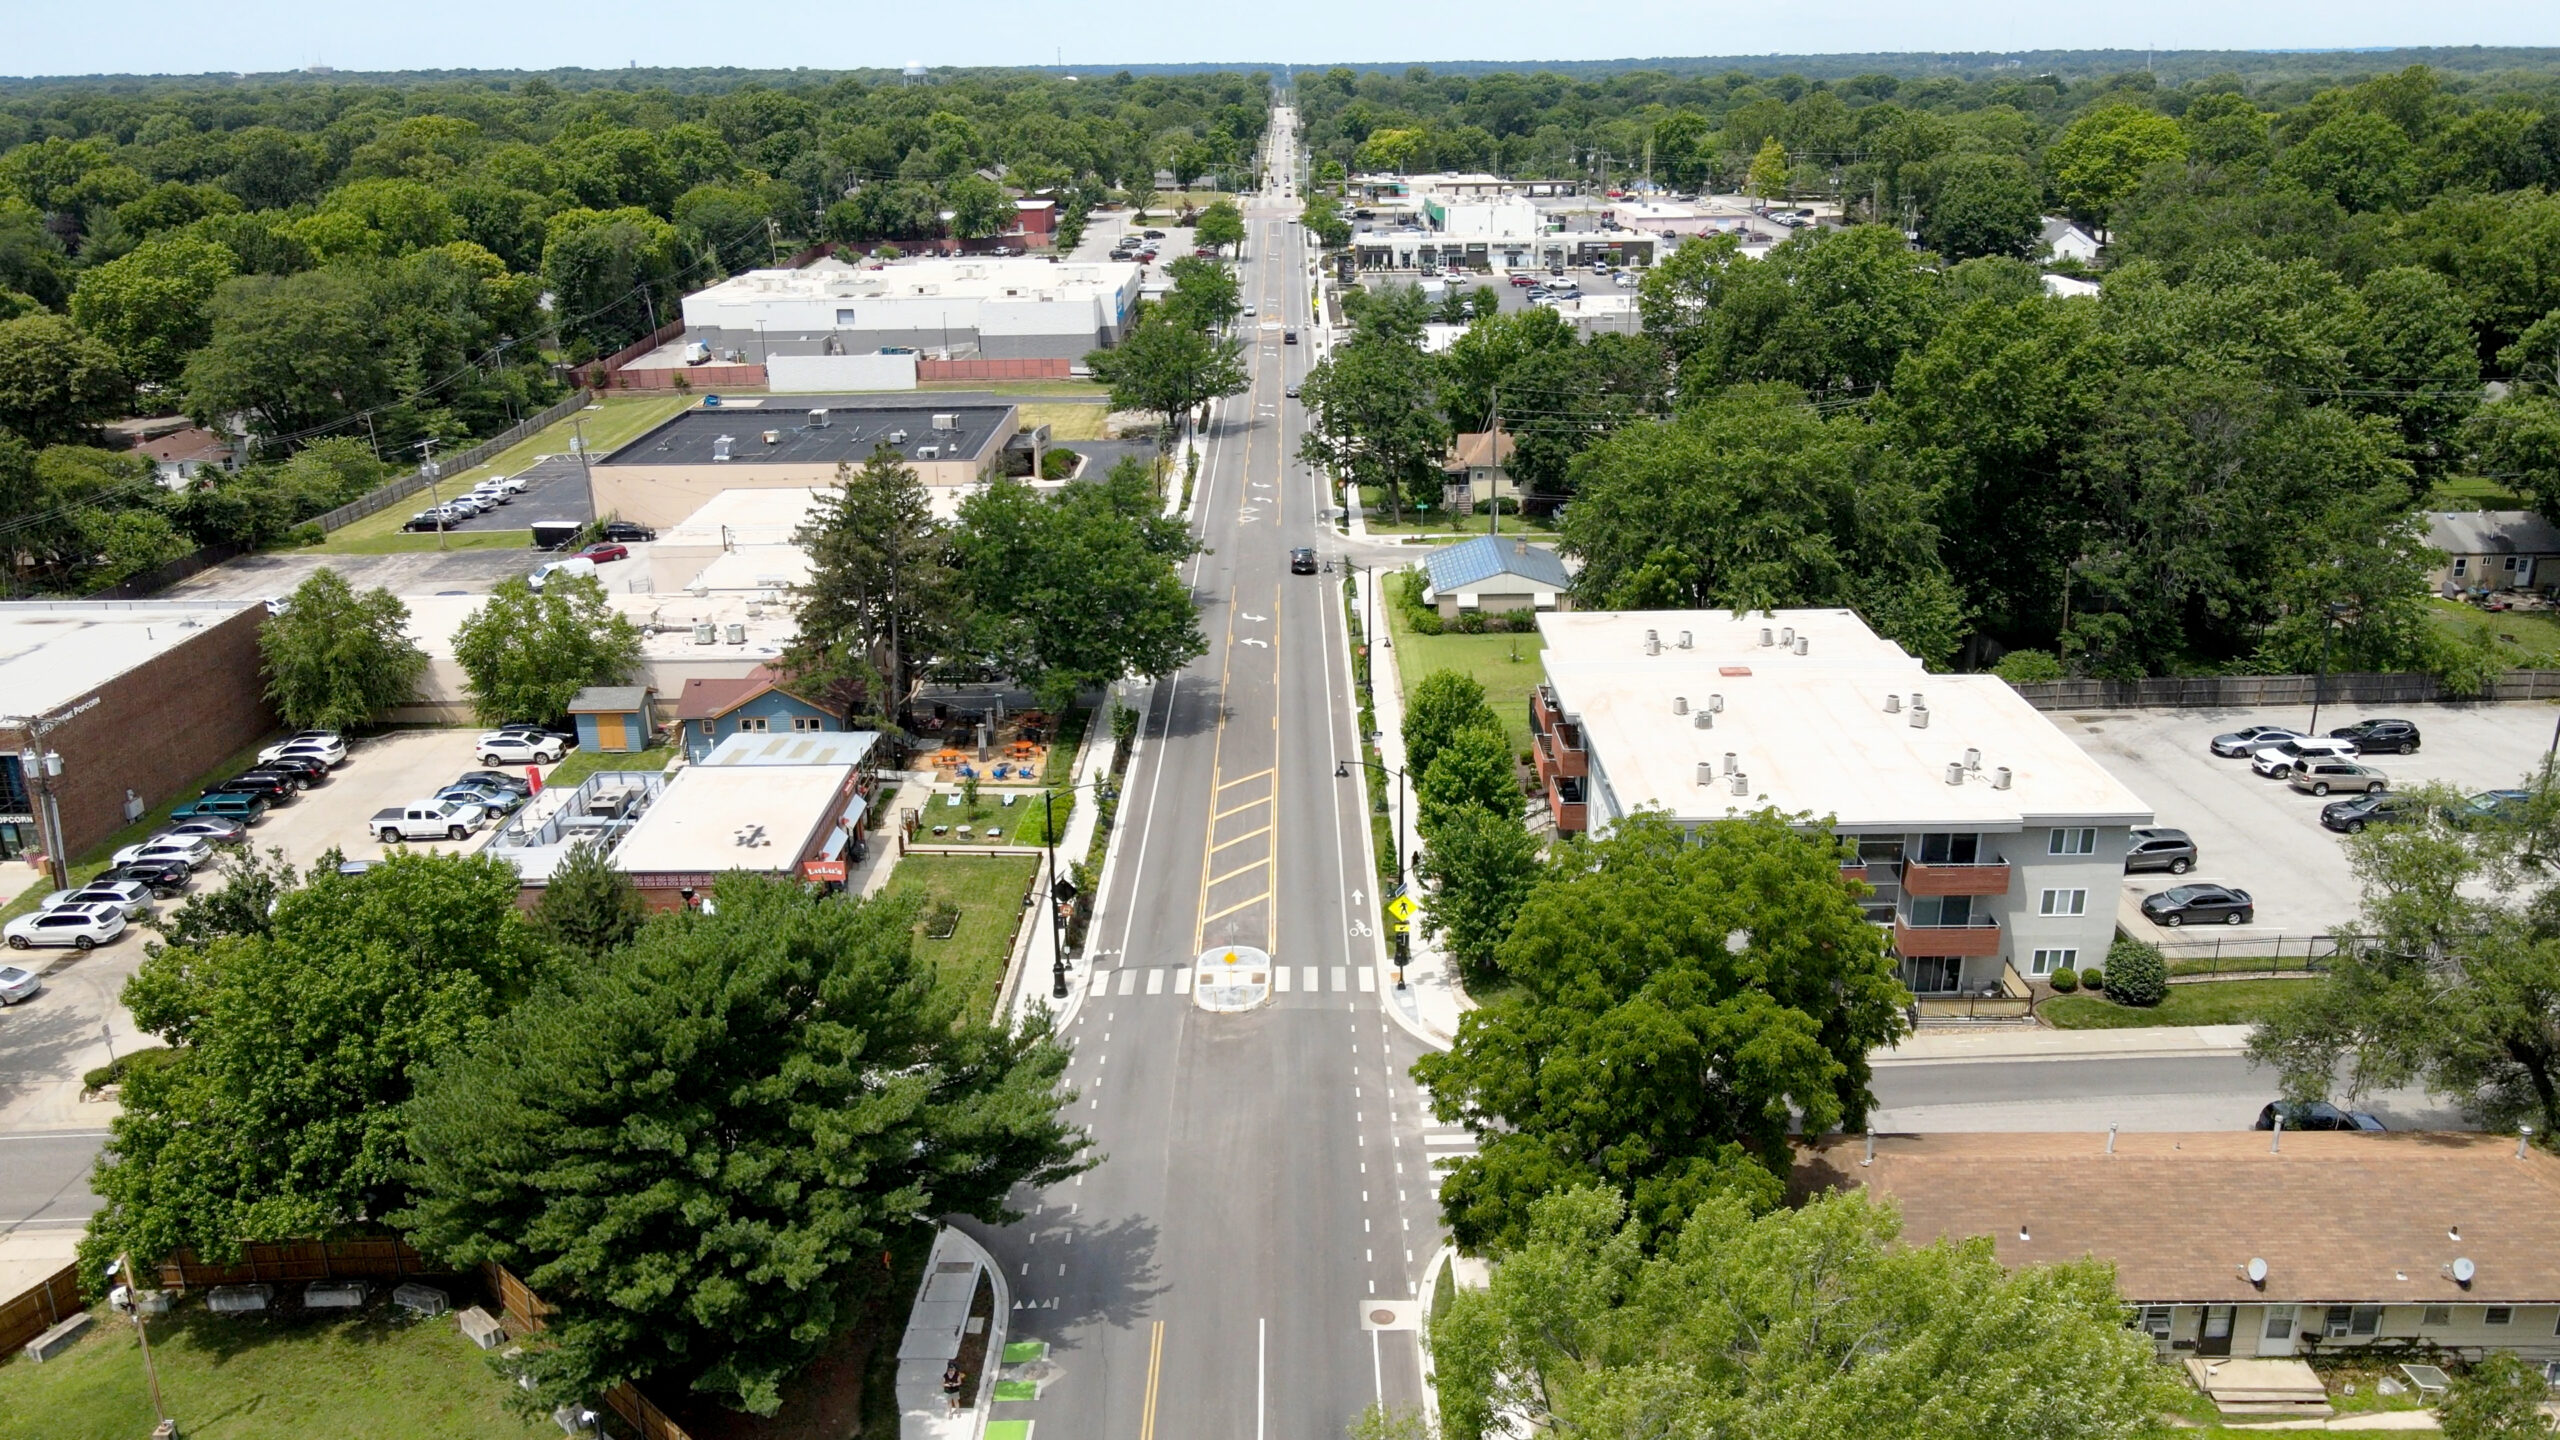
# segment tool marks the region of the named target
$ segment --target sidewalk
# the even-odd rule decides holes
[[[1453,1043],[1462,1013],[1473,1008],[1444,953],[1422,933],[1421,914],[1415,915],[1403,990],[1395,989],[1391,942],[1381,908],[1377,914],[1379,990],[1389,1002],[1386,1008],[1410,1033],[1440,1049]],[[1379,636],[1371,637],[1370,662],[1380,764],[1393,772],[1407,769],[1401,738],[1402,706],[1399,672],[1380,604]],[[1401,807],[1404,826],[1396,840],[1407,863],[1407,891],[1420,903],[1426,900],[1423,887],[1410,873],[1410,861],[1422,848],[1409,787]],[[1391,825],[1398,811],[1395,776],[1371,773],[1369,779],[1387,799]],[[1357,570],[1352,572],[1352,603],[1367,613],[1365,590],[1371,575]],[[1365,839],[1372,827],[1360,827]]]
[[[2048,1060],[2139,1059],[2236,1056],[2244,1054],[2251,1026],[2243,1024],[2086,1030],[2033,1029],[1923,1032],[1908,1036],[1894,1050],[1872,1054],[1873,1065],[2017,1062]]]
[[[1068,957],[1069,998],[1061,1003],[1052,996],[1057,934],[1045,910],[1036,908],[1024,919],[1031,932],[1012,992],[1006,999],[1008,1020],[1017,1024],[1042,1012],[1053,1016],[1060,1031],[1071,1021],[1085,991],[1084,978],[1091,962]],[[1108,776],[1113,747],[1109,718],[1115,701],[1145,715],[1152,689],[1147,683],[1112,685],[1089,721],[1070,773],[1074,784],[1089,787]],[[1099,793],[1094,787],[1077,790],[1075,807],[1055,849],[1059,871],[1069,874],[1086,857],[1099,821]],[[1103,872],[1096,876],[1092,904],[1101,905],[1111,861],[1107,850]],[[1088,956],[1098,934],[1101,916],[1097,909],[1086,929]],[[1038,887],[1045,898],[1055,878],[1046,872],[1045,854]]]
[[[975,1239],[947,1225],[937,1236],[897,1354],[896,1395],[901,1421],[901,1440],[977,1440],[986,1427],[998,1370],[1005,1347],[1010,1304],[1009,1290],[999,1267]],[[994,1295],[993,1313],[988,1322],[984,1354],[965,1407],[954,1411],[941,1388],[945,1364],[960,1354],[970,1305],[980,1274],[989,1279]]]

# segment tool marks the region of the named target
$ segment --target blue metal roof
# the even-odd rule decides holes
[[[1504,537],[1480,536],[1433,551],[1425,560],[1430,583],[1436,592],[1452,592],[1478,586],[1484,581],[1500,575],[1514,575],[1543,587],[1566,591],[1572,582],[1560,558],[1552,549]]]

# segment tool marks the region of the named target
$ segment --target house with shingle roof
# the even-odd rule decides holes
[[[842,715],[812,696],[789,687],[772,668],[759,665],[740,678],[688,678],[677,703],[676,718],[679,743],[690,760],[701,762],[723,741],[734,735],[784,733],[815,734],[843,732],[848,728]]]
[[[1898,1206],[1906,1243],[1985,1237],[2005,1265],[2097,1258],[2115,1266],[2119,1290],[2166,1357],[2291,1357],[2361,1348],[2448,1353],[2467,1359],[2509,1350],[2560,1376],[2560,1157],[2515,1136],[2469,1133],[2243,1132],[1833,1135],[1801,1148],[1792,1187],[1797,1195],[1859,1187]]]
[[[2540,575],[2547,584],[2560,578],[2560,529],[2532,510],[2426,512],[2423,516],[2428,544],[2440,557],[2428,581],[2437,594],[2450,596],[2487,590],[2531,589]]]

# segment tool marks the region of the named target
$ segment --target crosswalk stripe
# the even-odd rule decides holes
[[[1346,991],[1349,987],[1347,966],[1333,966],[1330,975],[1330,989],[1336,992]]]
[[[1137,978],[1137,971],[1133,969],[1122,969],[1120,973],[1120,980],[1118,985],[1117,994],[1124,997],[1133,993]]]
[[[1273,970],[1274,988],[1275,993],[1288,993],[1291,988],[1291,969],[1286,966],[1275,966]]]
[[[1363,992],[1374,992],[1376,981],[1374,971],[1370,967],[1362,966],[1356,972],[1359,990]]]
[[[1174,971],[1174,990],[1176,994],[1188,994],[1191,988],[1192,978],[1192,972],[1187,966]]]
[[[1158,968],[1149,968],[1146,973],[1147,978],[1144,992],[1149,995],[1161,994],[1166,972]]]
[[[1303,967],[1303,988],[1310,993],[1318,992],[1321,988],[1319,978],[1319,967],[1310,965]]]

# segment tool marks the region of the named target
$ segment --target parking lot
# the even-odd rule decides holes
[[[527,488],[509,502],[446,527],[452,532],[527,530],[535,520],[574,520],[582,523],[593,518],[592,498],[583,464],[575,455],[546,455],[512,477],[524,481]],[[431,492],[420,492],[410,513],[426,509],[432,501]],[[442,492],[450,499],[456,492],[449,487]]]
[[[2325,934],[2358,914],[2361,898],[2339,835],[2321,826],[2318,812],[2331,800],[2296,792],[2284,781],[2256,776],[2246,760],[2215,758],[2206,747],[2213,737],[2253,723],[2304,726],[2308,712],[2183,709],[2054,713],[2053,720],[2152,807],[2159,825],[2186,830],[2198,845],[2198,867],[2186,878],[2150,873],[2125,877],[2118,921],[2131,936],[2208,946],[2217,939],[2263,947],[2278,934],[2293,942]],[[2543,764],[2557,712],[2549,703],[2322,708],[2321,732],[2369,717],[2406,718],[2420,726],[2424,743],[2417,754],[2364,757],[2361,762],[2387,773],[2394,789],[2435,782],[2473,791],[2516,786]],[[2138,913],[2139,899],[2175,884],[2200,881],[2249,890],[2257,907],[2253,925],[2174,931],[2152,925]]]

